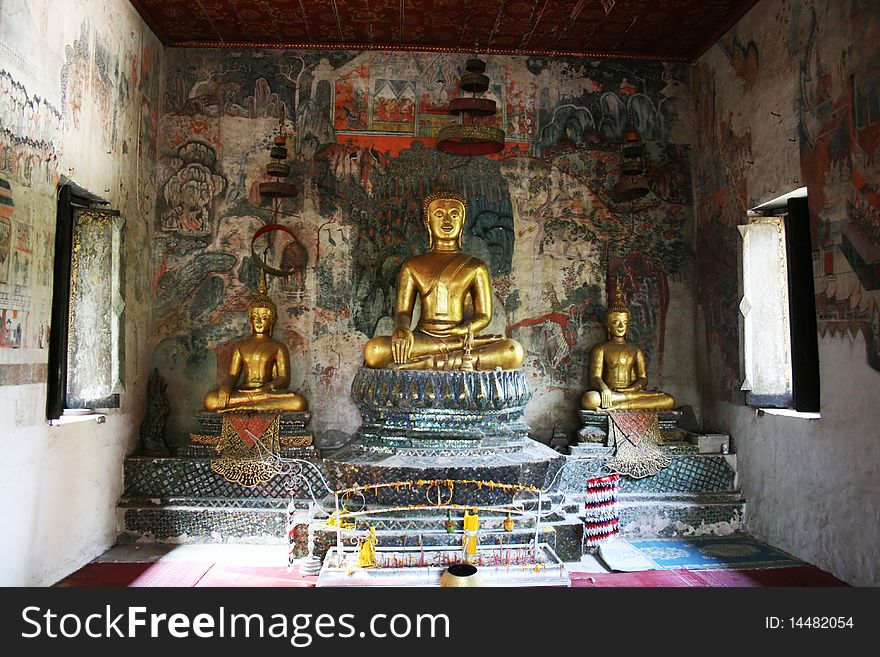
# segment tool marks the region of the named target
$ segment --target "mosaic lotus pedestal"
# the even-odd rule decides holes
[[[351,394],[360,411],[362,419],[359,435],[362,445],[375,446],[451,450],[478,448],[498,448],[519,444],[528,437],[528,429],[523,420],[524,409],[533,394],[521,370],[465,371],[396,370],[361,368],[353,380]]]
[[[530,439],[523,417],[524,408],[533,395],[521,370],[454,371],[396,370],[361,368],[352,382],[352,397],[360,410],[362,422],[357,439],[324,463],[337,490],[358,484],[429,479],[474,480],[542,487],[548,475],[552,476],[562,463],[558,453]],[[488,489],[479,501],[486,502],[493,498]]]
[[[527,543],[535,534],[535,524],[519,523],[509,532],[504,528],[505,506],[523,499],[520,488],[531,490],[525,497],[534,498],[558,472],[565,460],[559,453],[529,438],[522,412],[533,394],[520,370],[470,371],[427,371],[360,368],[352,383],[352,397],[361,411],[362,423],[357,439],[323,462],[333,488],[368,487],[358,494],[371,512],[368,519],[358,519],[363,530],[371,523],[379,532],[381,545],[413,544],[417,539],[423,545],[453,545],[461,540],[461,508],[449,516],[455,528],[448,534],[443,530],[447,517],[444,504],[459,507],[497,507],[497,511],[481,512],[481,535],[488,540],[521,540]],[[559,529],[552,525],[550,514],[544,514],[539,530],[540,540],[556,547]],[[541,503],[549,510],[555,501],[545,496]],[[443,504],[430,508],[434,494]],[[443,483],[437,486],[422,483],[435,480]],[[405,511],[383,513],[392,508]],[[572,557],[563,550],[559,557]]]

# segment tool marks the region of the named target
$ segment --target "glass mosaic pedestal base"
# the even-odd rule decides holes
[[[523,410],[533,394],[521,370],[456,371],[372,369],[361,367],[352,381],[351,396],[359,408],[362,419],[359,435],[362,445],[377,446],[440,449],[496,448],[520,442],[528,437],[528,428],[523,419]]]
[[[313,436],[307,427],[312,415],[307,411],[302,412],[286,412],[280,414],[279,430],[280,456],[294,458],[312,458],[317,455],[313,447]],[[186,457],[200,457],[213,456],[217,454],[216,446],[209,441],[213,437],[219,440],[223,424],[223,414],[203,411],[199,411],[196,415],[200,435],[208,440],[198,443],[192,441],[188,444],[178,447],[175,451],[175,456]],[[302,448],[308,448],[305,452]]]
[[[608,437],[608,414],[604,412],[581,410],[579,412],[582,424],[581,428],[578,432],[578,440],[582,443],[597,443],[606,444]],[[659,430],[663,438],[669,440],[677,440],[677,425],[682,413],[676,409],[671,411],[659,411],[658,417]]]

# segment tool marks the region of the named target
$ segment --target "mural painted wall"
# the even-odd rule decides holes
[[[115,504],[119,494],[122,456],[134,446],[146,396],[151,295],[149,251],[138,247],[152,240],[161,59],[161,44],[125,0],[65,0],[63,12],[50,0],[4,0],[0,5],[0,320],[0,416],[5,417],[4,454],[0,468],[0,503],[10,512],[0,534],[0,582],[6,585],[47,585],[86,562],[115,541]],[[105,424],[88,423],[50,428],[46,425],[46,384],[52,295],[57,186],[68,179],[108,201],[126,217],[127,306],[125,391],[121,409],[112,413]]]
[[[258,276],[249,253],[252,233],[272,220],[271,204],[259,196],[271,140],[281,126],[296,138],[291,160],[298,197],[283,201],[281,220],[296,236],[288,254],[296,273],[269,286],[281,312],[275,332],[291,347],[294,360],[292,386],[311,399],[315,435],[353,434],[360,420],[348,394],[367,338],[390,333],[397,273],[404,259],[427,248],[420,201],[442,178],[469,198],[464,249],[489,263],[495,293],[492,332],[513,336],[526,347],[526,369],[536,393],[526,415],[535,430],[573,429],[584,384],[587,352],[603,338],[606,271],[622,278],[634,312],[633,336],[649,354],[652,384],[671,390],[682,403],[698,407],[693,352],[691,152],[692,112],[688,66],[538,58],[489,57],[487,72],[499,111],[493,121],[505,131],[508,145],[498,157],[472,159],[449,156],[434,149],[436,132],[451,121],[445,106],[455,95],[465,57],[441,54],[168,49],[162,103],[154,260],[154,363],[169,383],[169,396],[177,401],[170,421],[180,441],[192,430],[201,399],[226,368],[224,345],[248,333],[244,313]],[[620,143],[627,127],[636,128],[645,142],[651,193],[636,202],[616,203],[610,193],[620,177]]]
[[[880,126],[880,5],[869,0],[763,0],[694,66],[696,121],[694,172],[697,226],[698,305],[705,322],[704,414],[711,426],[734,433],[745,496],[749,503],[747,521],[753,531],[806,560],[826,568],[853,584],[880,584],[877,568],[880,519],[870,492],[879,485],[876,400],[880,394],[880,210],[878,149]],[[821,420],[755,418],[753,410],[741,405],[738,335],[738,224],[743,223],[747,209],[801,186],[808,187],[821,367]],[[814,534],[817,527],[823,527],[821,540]]]

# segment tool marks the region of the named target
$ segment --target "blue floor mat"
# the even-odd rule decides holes
[[[711,536],[663,539],[628,539],[630,543],[656,564],[659,569],[668,570],[676,569],[707,570],[769,568],[801,566],[806,564],[786,554],[743,534],[735,534],[727,536]]]

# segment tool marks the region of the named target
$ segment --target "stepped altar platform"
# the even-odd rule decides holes
[[[352,394],[365,419],[356,438],[338,450],[322,454],[312,443],[306,414],[281,418],[279,459],[286,465],[276,477],[250,488],[227,480],[211,470],[211,461],[218,457],[213,443],[191,444],[169,457],[131,456],[124,461],[124,492],[118,508],[120,540],[174,542],[266,542],[287,544],[291,560],[311,555],[319,559],[339,548],[340,528],[325,517],[336,510],[346,522],[343,550],[350,554],[374,531],[383,552],[410,555],[415,548],[451,555],[460,550],[464,534],[463,514],[478,508],[480,547],[489,553],[511,545],[544,545],[563,562],[574,561],[592,550],[583,540],[588,479],[601,475],[611,448],[599,442],[582,441],[565,456],[530,438],[522,413],[532,393],[521,373],[512,371],[470,372],[360,370],[352,383]],[[625,537],[664,537],[729,534],[741,530],[744,502],[736,486],[736,454],[703,453],[694,445],[663,440],[658,448],[671,463],[649,478],[619,477],[619,534]],[[221,428],[217,414],[201,414],[200,429],[205,436],[217,436]],[[676,415],[661,416],[661,429],[673,429]],[[372,579],[395,581],[391,571]]]

